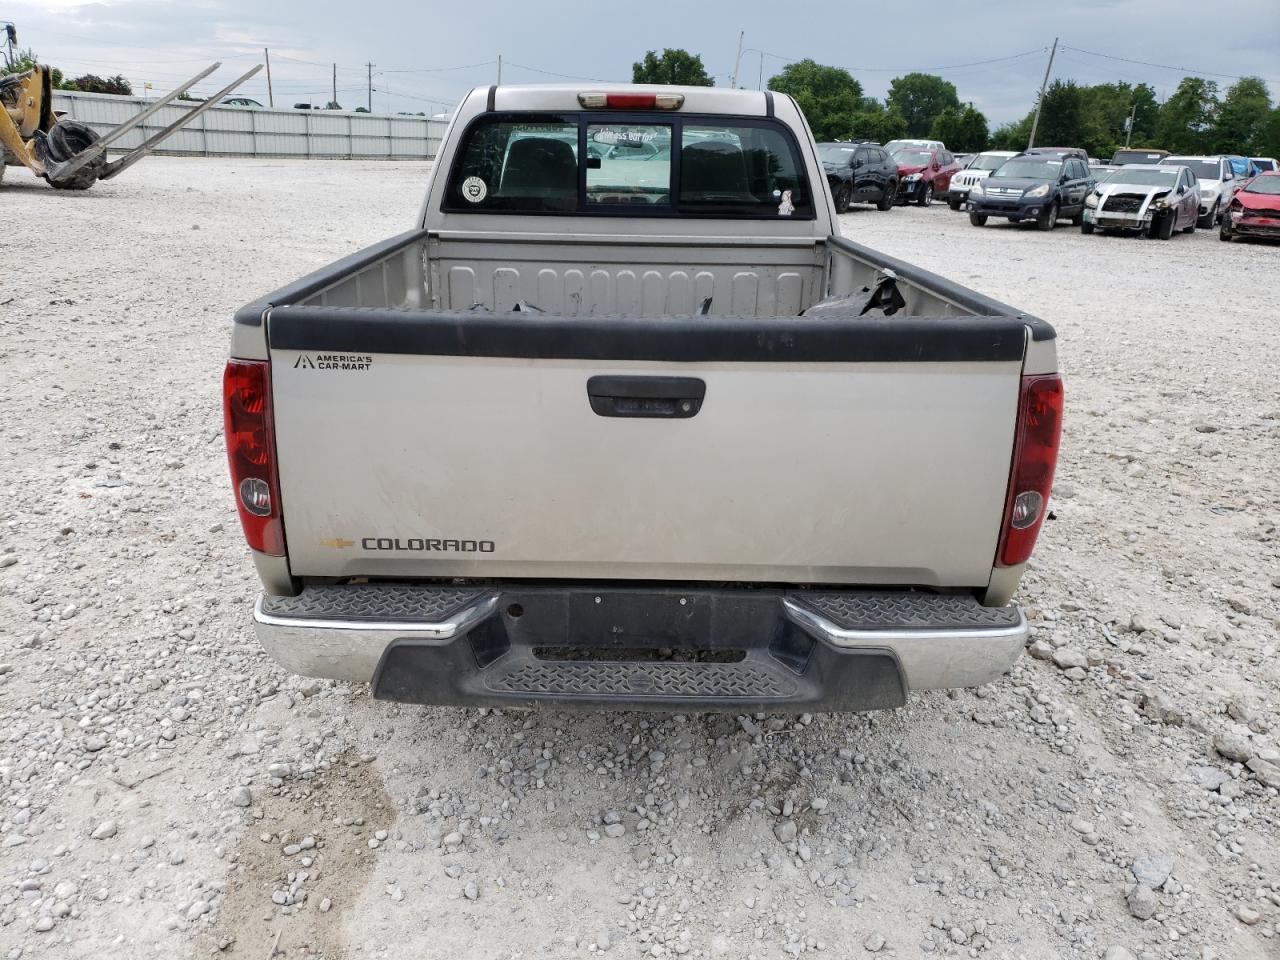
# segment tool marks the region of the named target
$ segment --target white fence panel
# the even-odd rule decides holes
[[[174,155],[353,158],[372,159],[434,159],[446,125],[445,121],[411,116],[390,117],[340,111],[301,111],[216,105],[164,141],[156,153]],[[87,124],[102,135],[141,112],[153,101],[142,98],[55,90],[54,110]],[[111,150],[124,153],[177,119],[194,104],[184,101],[182,105],[166,106],[146,122],[125,135]]]

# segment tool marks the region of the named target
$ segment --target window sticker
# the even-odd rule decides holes
[[[479,203],[483,201],[487,195],[488,189],[484,180],[477,176],[470,176],[464,180],[461,191],[464,198],[472,203]]]

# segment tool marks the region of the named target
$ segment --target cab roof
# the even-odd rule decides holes
[[[771,116],[770,102],[787,95],[762,91],[695,86],[677,86],[648,84],[583,82],[569,84],[501,85],[474,88],[467,99],[478,98],[488,103],[494,111],[536,111],[579,112],[585,109],[579,101],[579,94],[662,95],[684,95],[683,105],[673,110],[653,110],[654,115],[719,114],[742,116]]]

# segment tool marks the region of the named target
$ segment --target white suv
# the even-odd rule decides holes
[[[984,151],[976,156],[960,171],[951,178],[947,195],[948,203],[951,210],[961,210],[974,184],[988,176],[1008,159],[1017,155],[1016,151],[997,151]]]
[[[1187,166],[1199,181],[1200,199],[1198,227],[1210,228],[1220,221],[1230,200],[1236,179],[1230,161],[1223,155],[1207,156],[1168,156],[1159,161],[1160,165]]]

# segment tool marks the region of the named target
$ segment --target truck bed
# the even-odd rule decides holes
[[[500,259],[480,239],[441,238],[415,230],[240,311],[237,356],[269,352],[290,574],[293,578],[533,578],[899,585],[988,590],[1002,517],[1021,375],[1037,341],[1052,347],[1046,324],[842,238],[681,248],[686,265],[704,253],[710,263],[671,270],[672,251],[655,243],[652,258],[597,255],[587,268],[583,243],[536,244],[538,260]],[[600,415],[588,384],[596,377],[644,384],[672,376],[694,382],[704,391],[694,416]],[[890,314],[867,301],[887,277],[904,305]],[[712,300],[704,316],[685,309],[705,273]],[[566,296],[575,269],[599,297]],[[795,293],[777,296],[788,277],[797,277]],[[619,295],[635,277],[635,297]],[[478,308],[457,309],[479,295]]]

